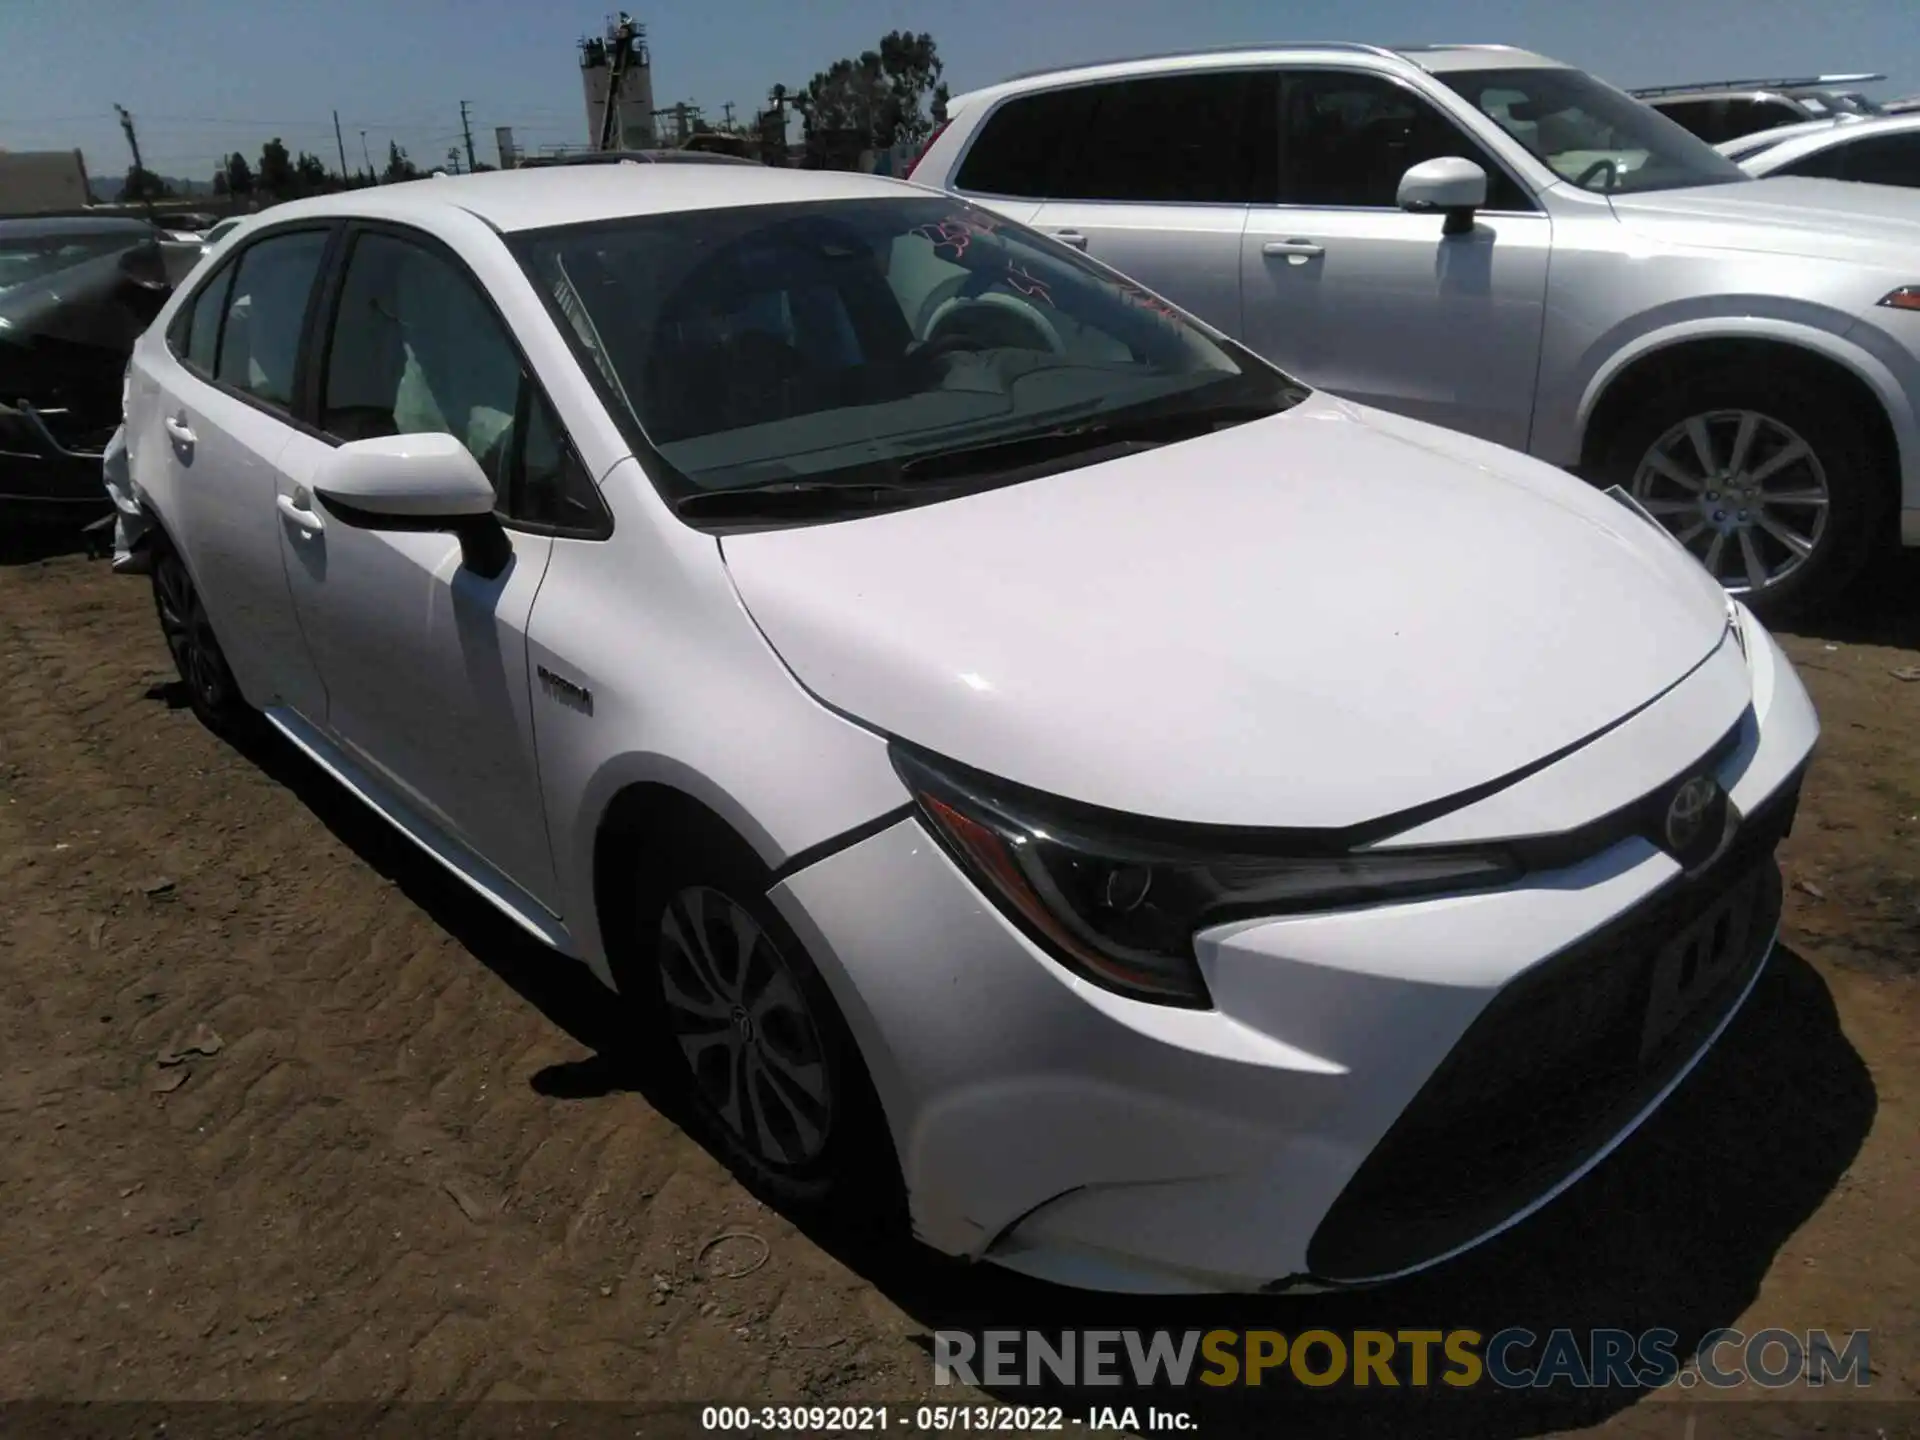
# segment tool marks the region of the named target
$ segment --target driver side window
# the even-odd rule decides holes
[[[1280,204],[1324,208],[1397,208],[1398,183],[1409,167],[1439,157],[1461,157],[1478,164],[1487,173],[1487,210],[1532,212],[1536,207],[1501,164],[1423,97],[1384,76],[1318,69],[1288,74],[1283,82],[1283,123]]]

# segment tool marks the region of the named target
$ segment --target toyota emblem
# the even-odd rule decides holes
[[[1677,856],[1684,857],[1693,854],[1704,837],[1707,823],[1714,810],[1719,791],[1718,783],[1709,776],[1695,776],[1682,783],[1674,793],[1667,808],[1664,830],[1668,849]]]

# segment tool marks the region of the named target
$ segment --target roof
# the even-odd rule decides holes
[[[1737,160],[1792,139],[1865,123],[1865,118],[1854,114],[1843,114],[1758,130],[1715,145],[1721,154]]]
[[[450,210],[466,210],[500,231],[511,232],[648,214],[837,199],[881,198],[929,193],[924,186],[862,174],[747,166],[693,164],[661,166],[587,165],[541,167],[422,179],[289,202],[272,208],[273,219],[360,215],[425,223]]]
[[[728,164],[751,164],[756,162],[727,154],[701,150],[671,149],[642,149],[638,150],[595,151],[525,159],[518,168],[537,168],[554,166],[629,163],[664,164],[683,163]]]
[[[1433,73],[1492,68],[1566,68],[1560,61],[1505,45],[1432,43],[1385,46],[1346,40],[1202,48],[1114,59],[1022,73],[950,99],[949,114],[1004,93],[1035,88],[1037,82],[1081,83],[1206,68],[1226,69],[1249,66],[1281,65],[1343,58],[1387,62],[1379,68],[1391,69],[1411,65]]]

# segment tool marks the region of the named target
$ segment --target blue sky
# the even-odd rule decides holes
[[[421,163],[438,163],[458,140],[460,100],[469,100],[477,150],[491,160],[493,127],[512,124],[523,148],[587,138],[573,42],[605,26],[606,4],[555,0],[0,0],[0,149],[82,148],[92,174],[121,174],[130,160],[111,107],[118,101],[135,113],[146,161],[160,173],[208,177],[219,154],[237,147],[253,158],[274,134],[338,167],[331,112],[338,107],[350,166],[361,164],[361,130],[377,161],[395,138]],[[679,0],[633,12],[650,29],[657,104],[696,100],[715,118],[727,100],[749,115],[776,80],[796,88],[835,58],[869,47],[890,28],[933,32],[955,92],[1038,66],[1196,46],[1281,39],[1500,41],[1538,49],[1626,86],[1743,75],[1870,69],[1890,74],[1883,96],[1920,92],[1920,0],[1340,0],[948,0]]]

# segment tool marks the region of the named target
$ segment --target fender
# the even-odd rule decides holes
[[[1920,507],[1920,422],[1905,386],[1890,365],[1861,341],[1876,333],[1864,322],[1856,322],[1842,333],[1776,317],[1746,315],[1703,317],[1668,324],[1639,335],[1627,345],[1613,352],[1588,380],[1574,416],[1571,456],[1580,456],[1593,413],[1611,383],[1636,362],[1657,351],[1693,341],[1747,339],[1791,345],[1835,362],[1857,377],[1879,401],[1892,428],[1899,456],[1904,507]]]
[[[676,792],[706,808],[732,829],[776,877],[796,856],[802,864],[816,853],[813,849],[793,851],[782,845],[747,806],[713,776],[668,754],[628,751],[609,757],[593,774],[582,793],[565,854],[556,854],[556,865],[562,868],[568,928],[583,960],[608,987],[616,989],[599,920],[595,862],[598,840],[618,796],[635,785],[651,785]],[[827,844],[862,832],[878,821],[894,819],[896,811],[910,799],[903,786],[893,807],[872,801],[850,813],[871,809],[859,822],[823,839]]]

